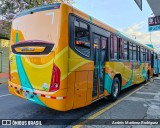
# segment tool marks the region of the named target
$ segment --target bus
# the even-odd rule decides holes
[[[45,5],[20,12],[13,20],[12,24],[10,45],[9,68],[10,68],[9,75],[9,92],[14,95],[31,101],[44,106],[60,111],[66,111],[82,107],[89,105],[93,102],[105,97],[108,97],[111,101],[115,101],[122,90],[131,86],[148,80],[153,75],[153,63],[151,63],[151,54],[153,54],[153,50],[149,47],[140,43],[125,35],[119,31],[109,26],[73,7],[63,3],[53,3],[55,4]]]
[[[152,44],[145,44],[150,47],[154,50],[153,56],[152,54],[153,60],[153,75],[158,77],[160,72],[160,62],[159,51],[155,48],[154,47]]]
[[[154,75],[159,76],[159,71],[158,58],[158,53],[154,52]]]
[[[160,74],[160,53],[158,51],[158,70],[159,72],[158,73]]]

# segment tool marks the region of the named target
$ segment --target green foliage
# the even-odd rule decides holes
[[[0,39],[9,39],[10,38],[9,35],[4,34],[0,34]]]

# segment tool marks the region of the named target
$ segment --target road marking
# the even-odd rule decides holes
[[[90,121],[90,119],[94,119],[98,116],[102,114],[116,105],[121,102],[125,99],[127,98],[136,92],[145,87],[143,86],[140,87],[129,94],[121,99],[115,102],[109,106],[99,111],[92,115],[87,119],[85,121],[78,124],[72,127],[75,128],[80,128],[81,127]]]
[[[5,85],[9,83],[7,82],[4,82],[0,83],[0,85]]]
[[[136,92],[137,94],[141,94],[144,95],[142,94],[147,95],[160,95],[160,92],[155,93],[145,92]]]
[[[8,94],[4,95],[0,95],[0,98],[3,97],[11,95],[12,94]]]

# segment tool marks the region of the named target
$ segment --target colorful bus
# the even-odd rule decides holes
[[[122,33],[111,27],[76,9],[75,8],[63,3],[55,3],[57,4],[46,5],[30,9],[19,13],[15,18],[12,23],[10,47],[10,52],[9,63],[10,67],[9,84],[9,92],[12,94],[50,108],[61,111],[65,111],[86,106],[97,100],[108,96],[110,100],[115,101],[119,95],[120,91],[131,86],[148,80],[153,75],[153,65],[151,62],[151,54],[154,51],[149,47],[138,42],[126,36]]]
[[[153,70],[154,68],[153,73],[154,76],[159,76],[160,70],[160,62],[159,51],[157,49],[156,50],[152,44],[145,44],[150,47],[154,50],[154,51],[152,55],[151,54],[151,58],[153,58],[152,62],[153,60]]]
[[[158,61],[158,55],[155,51],[154,54],[154,75],[159,76],[159,72]]]
[[[160,53],[158,51],[158,69],[160,75]]]

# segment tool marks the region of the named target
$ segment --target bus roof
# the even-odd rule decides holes
[[[91,20],[90,19],[90,17],[92,18],[92,24],[94,24],[111,32],[115,34],[120,37],[124,38],[128,41],[130,41],[134,43],[144,47],[152,51],[153,51],[153,49],[149,47],[144,44],[141,43],[141,42],[134,39],[133,39],[122,32],[119,31],[112,27],[111,27],[108,25],[102,22],[97,19],[88,15],[85,13],[78,9],[74,7],[73,6],[73,11],[74,9],[76,13],[74,14],[78,14],[78,13],[83,15],[83,19],[84,18],[87,20]],[[85,17],[89,16],[87,17],[89,17],[89,19],[86,19]]]
[[[154,50],[152,48],[146,45],[145,45],[134,39],[133,39],[125,34],[117,30],[102,22],[95,18],[90,16],[74,7],[69,5],[65,3],[63,3],[59,2],[61,3],[57,3],[49,4],[45,5],[36,7],[26,10],[23,11],[17,14],[15,17],[16,18],[29,14],[31,14],[35,12],[38,12],[48,10],[61,8],[60,7],[61,4],[71,7],[69,8],[73,8],[74,11],[72,12],[78,15],[82,15],[82,19],[83,18],[86,20],[92,20],[92,22],[91,23],[96,25],[113,33],[122,38],[127,39],[125,40],[130,41],[134,43],[142,46],[150,50]]]
[[[16,18],[29,14],[31,14],[35,12],[38,12],[48,10],[56,9],[60,8],[60,4],[62,3],[55,3],[53,4],[49,4],[41,6],[35,7],[30,9],[24,10],[23,11],[18,13],[15,17]]]

